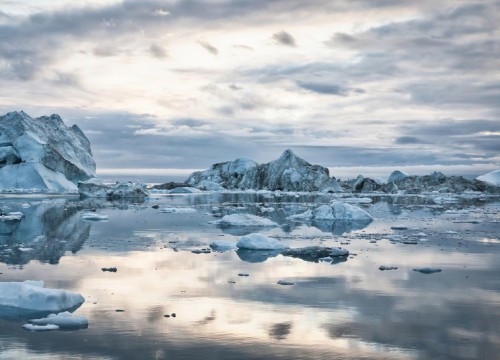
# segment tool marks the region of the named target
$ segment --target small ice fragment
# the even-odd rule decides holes
[[[100,269],[104,272],[117,272],[117,268],[115,267],[110,267],[108,268],[102,268]]]
[[[277,284],[286,286],[293,285],[294,285],[294,283],[286,280],[279,280],[277,283]]]
[[[86,213],[82,214],[82,220],[93,221],[107,221],[108,219],[108,215],[106,215],[94,213],[90,212],[92,213]]]
[[[243,277],[247,277],[250,275],[247,273],[238,273],[238,276]]]
[[[379,270],[383,271],[390,270],[395,270],[399,268],[395,266],[389,266],[381,265],[383,266],[379,266]]]
[[[413,271],[416,271],[425,274],[430,274],[435,273],[443,271],[442,270],[438,268],[426,267],[422,267],[420,268],[414,268]]]
[[[409,228],[405,226],[392,226],[391,229],[394,230],[406,230]]]

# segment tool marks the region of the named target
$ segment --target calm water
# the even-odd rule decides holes
[[[496,199],[460,199],[450,204],[436,204],[426,197],[398,197],[374,198],[373,204],[359,205],[376,217],[372,224],[289,222],[286,217],[332,200],[331,196],[258,196],[254,194],[206,194],[179,196],[155,195],[143,204],[80,201],[76,198],[2,197],[0,201],[2,211],[22,211],[26,216],[20,221],[0,221],[0,281],[44,280],[47,287],[73,290],[85,296],[86,302],[74,313],[87,317],[90,328],[76,331],[27,332],[20,327],[28,320],[0,312],[0,359],[313,359],[496,359],[500,350],[500,200]],[[309,262],[266,251],[255,252],[233,251],[196,254],[190,251],[207,247],[215,239],[237,240],[239,236],[256,231],[279,239],[291,247],[315,245],[345,247],[353,254],[347,260],[332,264]],[[269,229],[220,228],[208,222],[230,213],[249,213],[270,218],[281,226]],[[108,222],[85,222],[80,218],[89,208],[110,216]],[[165,207],[195,207],[196,213],[168,214],[151,207],[156,204]],[[439,267],[443,272],[427,275],[411,270],[423,266]],[[396,271],[379,271],[379,265],[398,266]],[[118,267],[117,273],[102,272],[101,267]],[[277,280],[293,281],[293,286],[277,286]],[[390,226],[406,226],[408,230],[392,230]],[[247,278],[237,273],[249,273]],[[176,317],[164,317],[174,312]]]

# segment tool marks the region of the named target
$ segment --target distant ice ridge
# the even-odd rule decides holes
[[[52,312],[56,313],[76,308],[80,306],[85,300],[83,296],[77,293],[60,289],[50,289],[44,288],[44,281],[33,281],[29,280],[22,282],[0,282],[0,307],[6,307],[25,310],[44,312]]]
[[[477,177],[476,179],[495,186],[500,186],[500,170],[496,170],[491,172],[490,172]]]
[[[0,190],[8,189],[65,192],[77,192],[77,181],[83,181],[95,176],[95,163],[93,159],[89,141],[77,126],[67,127],[62,120],[59,115],[43,116],[35,119],[22,112],[12,112],[0,117]]]
[[[191,186],[207,189],[220,190],[213,184],[219,184],[222,188],[246,190],[250,189],[259,190],[264,189],[272,191],[310,191],[343,192],[334,177],[330,177],[328,169],[318,165],[312,165],[288,149],[278,159],[265,164],[258,164],[250,159],[242,158],[231,161],[215,164],[208,170],[195,172],[187,179],[186,183]]]
[[[145,184],[129,182],[118,182],[112,185],[107,185],[97,178],[92,178],[78,183],[78,190],[81,197],[104,198],[108,200],[126,199],[137,200],[144,200],[149,194]]]

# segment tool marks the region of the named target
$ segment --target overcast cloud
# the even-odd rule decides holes
[[[500,167],[500,28],[498,19],[500,1],[429,0],[406,2],[385,0],[369,1],[230,0],[146,1],[32,1],[6,1],[0,8],[0,107],[2,113],[22,109],[34,116],[59,112],[67,124],[77,123],[90,138],[98,169],[149,168],[205,168],[213,163],[240,157],[249,157],[262,162],[270,161],[290,147],[309,161],[330,167],[449,165],[481,165],[486,170]]]

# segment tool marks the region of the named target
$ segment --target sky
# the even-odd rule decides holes
[[[207,168],[213,163],[247,157],[259,162],[270,162],[289,147],[306,160],[331,168],[332,175],[381,174],[399,168],[422,174],[440,168],[446,173],[481,173],[500,168],[500,1],[427,0],[411,1],[379,0],[187,0],[183,1],[49,0],[0,0],[0,114],[22,109],[33,117],[59,113],[68,125],[77,124],[90,139],[99,174],[188,174],[191,170]]]

